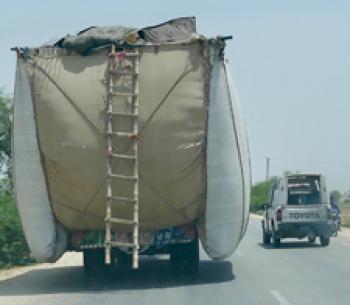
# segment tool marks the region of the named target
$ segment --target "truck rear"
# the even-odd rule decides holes
[[[215,260],[225,259],[235,251],[246,230],[249,212],[250,184],[250,167],[248,145],[242,116],[225,55],[226,37],[207,38],[197,33],[195,17],[183,17],[150,27],[134,28],[119,26],[87,28],[74,36],[67,36],[52,44],[46,44],[35,48],[17,47],[17,67],[13,118],[13,167],[17,203],[27,241],[33,256],[40,262],[54,262],[67,251],[83,251],[85,271],[99,271],[116,264],[138,268],[140,255],[170,254],[170,261],[176,270],[182,268],[192,272],[197,272],[199,260],[199,238],[208,256]]]

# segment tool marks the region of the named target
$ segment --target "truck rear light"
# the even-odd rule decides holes
[[[282,219],[282,209],[277,209],[276,214],[276,219],[277,221],[281,221]]]

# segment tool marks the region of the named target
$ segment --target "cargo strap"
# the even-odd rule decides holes
[[[105,245],[105,264],[111,264],[111,251],[113,246],[122,247],[132,250],[132,268],[137,270],[139,263],[139,185],[138,162],[138,139],[139,85],[139,50],[116,52],[115,45],[112,45],[111,52],[109,58],[109,67],[106,118],[107,166],[107,177],[106,184],[107,188],[106,203],[106,213],[105,222],[106,226]],[[112,240],[112,224],[124,225],[132,227],[132,240],[124,243],[118,242]],[[128,219],[120,218],[112,216],[112,206],[119,204],[127,204],[133,211],[133,219]],[[121,180],[132,185],[132,193],[126,197],[118,195],[116,190],[113,189],[113,180]],[[132,175],[117,172],[113,172],[112,159],[116,159],[122,162],[127,162],[132,164]],[[118,146],[118,141],[122,138],[129,140],[132,153],[122,153],[113,151]],[[116,130],[112,122],[121,118],[129,120],[131,128],[129,131]],[[130,92],[114,91],[119,87],[115,84],[122,78],[132,81],[132,88]],[[113,105],[125,101],[126,98],[130,109],[126,112],[114,111]],[[129,59],[132,63],[131,71],[127,71],[119,68],[125,64],[125,59]]]

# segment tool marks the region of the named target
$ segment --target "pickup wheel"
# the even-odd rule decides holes
[[[325,247],[329,245],[330,241],[330,237],[328,236],[320,236],[320,241],[322,246]]]
[[[174,272],[178,273],[182,273],[197,274],[199,267],[199,247],[198,238],[196,240],[190,243],[172,245],[170,252],[170,263],[172,268]]]
[[[272,227],[272,236],[273,246],[275,247],[279,247],[281,243],[281,239],[279,237],[278,238],[276,233],[274,227]]]
[[[265,228],[263,228],[263,244],[268,245],[271,243],[271,235],[266,232]]]
[[[309,236],[308,239],[309,244],[314,244],[316,240],[316,237],[314,236]]]

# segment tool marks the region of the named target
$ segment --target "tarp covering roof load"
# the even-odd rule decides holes
[[[146,42],[157,43],[173,42],[186,41],[190,40],[196,32],[196,17],[181,17],[160,24],[155,26],[146,27],[138,31],[139,36]]]
[[[118,46],[122,46],[143,45],[147,43],[156,44],[160,44],[170,42],[178,42],[189,41],[196,33],[196,21],[195,17],[181,17],[156,25],[139,29],[131,27],[118,26],[90,27],[81,31],[75,36],[68,35],[55,43],[55,46],[73,50],[83,55],[87,55],[95,50],[110,46],[112,43]]]

